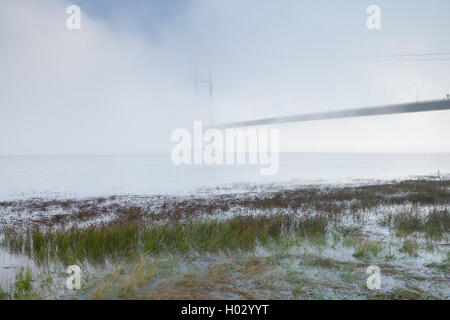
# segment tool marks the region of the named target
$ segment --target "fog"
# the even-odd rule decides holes
[[[0,8],[0,155],[93,154],[131,154],[169,152],[171,147],[170,134],[176,128],[192,129],[194,120],[203,120],[210,124],[278,116],[442,98],[450,92],[450,61],[378,61],[359,57],[409,53],[449,52],[450,6],[449,1],[300,1],[238,0],[220,1],[196,0],[160,4],[163,1],[91,1],[23,0],[1,0]],[[354,152],[450,152],[450,111],[322,121],[281,126],[281,151]],[[375,31],[368,30],[366,8],[375,2],[382,9],[382,29]],[[81,30],[68,30],[66,8],[71,4],[79,5],[82,13]],[[202,77],[212,72],[214,83],[213,101],[208,100],[208,86],[202,83],[195,92],[195,68]]]

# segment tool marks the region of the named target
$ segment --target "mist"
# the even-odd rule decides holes
[[[119,2],[108,1],[109,9],[84,1],[21,1],[3,0],[0,4],[0,155],[95,154],[132,154],[169,152],[171,147],[170,134],[176,128],[192,129],[194,120],[203,120],[211,124],[296,114],[444,98],[450,91],[450,61],[380,62],[355,57],[403,53],[450,52],[448,37],[443,30],[450,30],[450,4],[446,1],[411,2],[405,1],[376,1],[382,10],[382,30],[370,31],[366,27],[368,1],[333,2],[327,1],[216,1],[196,0],[164,4],[168,16],[155,18],[160,1],[136,1],[135,9],[121,10]],[[450,152],[450,112],[442,112],[334,120],[280,126],[281,151],[354,152]],[[82,30],[68,30],[66,8],[73,3],[80,5],[82,16]],[[214,98],[209,102],[207,86],[201,85],[196,93],[194,77],[196,70],[203,75],[211,72],[214,79]]]

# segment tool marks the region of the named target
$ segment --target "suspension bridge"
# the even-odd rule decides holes
[[[373,107],[349,109],[334,111],[272,117],[242,121],[218,124],[210,127],[220,129],[268,125],[283,124],[299,122],[361,117],[388,115],[410,113],[428,112],[450,110],[450,91],[444,99],[385,105]],[[367,56],[351,57],[347,59],[363,61],[373,61],[377,63],[384,62],[423,62],[450,61],[450,52],[444,52],[442,53],[425,53],[403,54],[397,54],[373,56]],[[209,78],[205,79],[199,78],[196,72],[196,89],[199,83],[208,83],[210,92],[210,100],[212,100],[212,92],[213,88],[212,73],[209,74]]]

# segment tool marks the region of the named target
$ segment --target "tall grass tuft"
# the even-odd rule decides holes
[[[15,299],[19,299],[23,298],[27,299],[28,297],[31,293],[32,287],[31,283],[32,279],[32,273],[30,268],[28,267],[25,271],[22,267],[20,270],[16,275],[15,285],[14,296]]]

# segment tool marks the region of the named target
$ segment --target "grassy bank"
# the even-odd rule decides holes
[[[35,199],[0,203],[1,212],[21,213],[15,225],[2,225],[0,248],[11,254],[29,258],[38,266],[32,271],[25,267],[18,270],[10,287],[0,286],[0,299],[24,299],[57,297],[64,293],[71,298],[94,299],[196,299],[254,299],[320,299],[324,298],[377,299],[448,299],[450,215],[450,180],[416,180],[352,187],[307,187],[234,194],[182,198],[166,197],[117,197],[75,200],[49,200]],[[65,267],[74,264],[81,265],[85,273],[82,291],[67,293],[65,286]],[[369,291],[366,286],[366,267],[375,264],[380,266],[385,280],[382,291]],[[27,213],[32,213],[33,219],[25,220]]]

